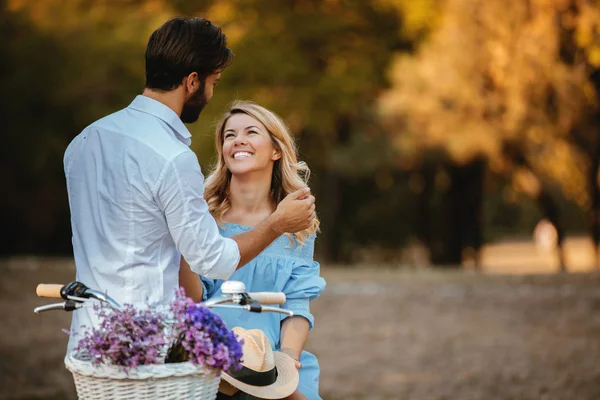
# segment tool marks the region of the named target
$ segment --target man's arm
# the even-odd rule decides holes
[[[177,248],[194,273],[210,278],[221,279],[226,279],[232,274],[240,259],[239,251],[235,241],[221,236],[217,224],[208,211],[208,206],[203,197],[204,181],[196,156],[192,151],[185,151],[166,164],[156,185],[155,191],[155,198],[165,218],[168,229]]]
[[[201,302],[203,297],[203,288],[202,283],[200,277],[197,273],[193,272],[188,264],[182,256],[180,263],[179,278],[179,285],[184,289],[186,296],[190,298],[195,302]]]

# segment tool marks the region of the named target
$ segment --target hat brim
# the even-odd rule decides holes
[[[299,382],[299,375],[294,359],[287,354],[275,351],[273,353],[278,375],[276,381],[272,384],[268,386],[255,386],[244,383],[232,377],[223,371],[221,378],[238,389],[253,396],[265,399],[280,399],[289,396],[297,389]]]

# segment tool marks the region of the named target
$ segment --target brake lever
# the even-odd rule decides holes
[[[83,303],[78,302],[73,300],[68,300],[61,303],[57,303],[36,307],[34,310],[35,313],[38,314],[42,312],[59,309],[62,309],[66,311],[73,311],[82,307],[83,307]]]
[[[84,284],[78,281],[73,281],[64,286],[61,290],[61,297],[66,300],[73,299],[80,301],[80,299],[88,299],[92,298],[108,303],[112,307],[116,309],[122,309],[121,305],[119,304],[111,298],[107,294],[91,289]]]
[[[264,311],[269,312],[273,312],[277,313],[284,314],[290,317],[294,315],[293,311],[288,310],[275,307],[263,306],[262,305],[262,310],[258,312]]]
[[[78,281],[72,281],[63,287],[60,292],[62,299],[68,300],[69,296],[84,298],[90,297],[85,294],[90,289],[86,285]]]

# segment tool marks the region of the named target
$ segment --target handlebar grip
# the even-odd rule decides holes
[[[286,301],[286,295],[281,292],[252,292],[247,294],[253,299],[263,304],[274,304],[283,305]]]
[[[42,297],[57,298],[61,298],[61,290],[64,286],[60,284],[39,284],[36,288],[36,292],[37,296]]]

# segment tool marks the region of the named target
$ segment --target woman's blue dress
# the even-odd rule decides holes
[[[282,235],[260,254],[242,268],[235,271],[229,279],[243,282],[248,292],[272,291],[285,293],[287,300],[283,307],[293,311],[295,316],[301,316],[307,319],[311,329],[314,325],[314,318],[310,312],[309,302],[319,296],[325,287],[325,281],[320,275],[320,265],[313,260],[315,234],[311,235],[302,246],[291,242],[287,235]],[[213,308],[214,312],[221,316],[228,327],[239,326],[246,329],[260,329],[265,332],[274,350],[280,350],[281,321],[287,316],[276,313],[252,313],[240,310],[220,308]],[[298,389],[310,400],[321,399],[318,393],[319,375],[320,371],[317,358],[307,351],[303,351],[300,360],[302,367],[299,371],[300,381]],[[202,278],[204,289],[204,300],[221,294],[220,286],[223,281]],[[252,229],[251,227],[227,223],[220,229],[223,236],[230,237]]]

